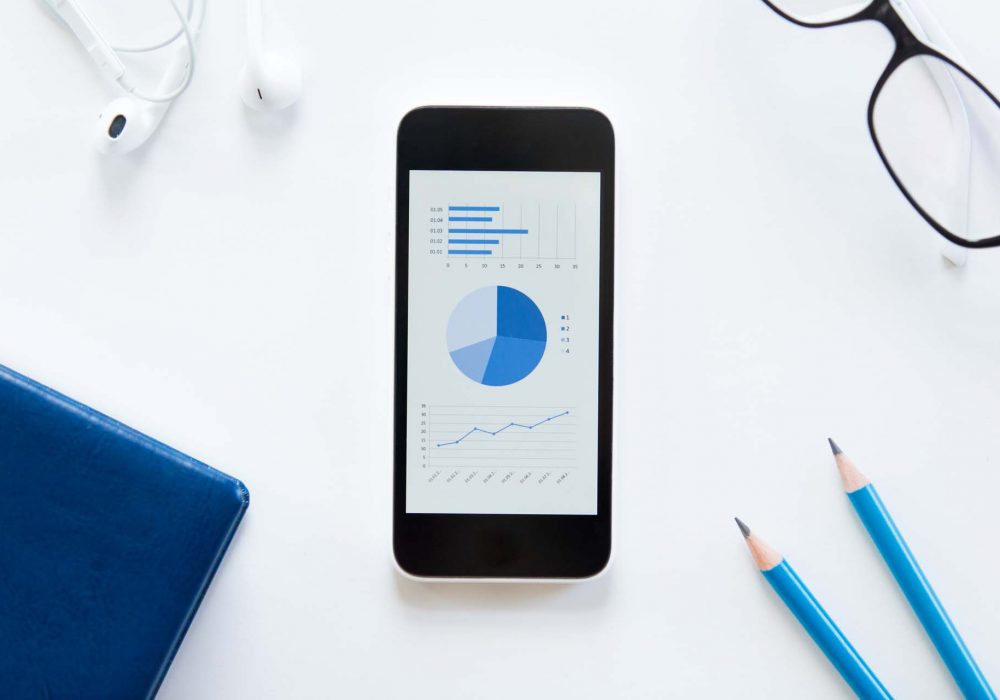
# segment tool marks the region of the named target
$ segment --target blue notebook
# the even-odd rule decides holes
[[[248,505],[248,492],[242,483],[0,365],[0,697],[9,700],[140,700],[154,696],[234,533]]]

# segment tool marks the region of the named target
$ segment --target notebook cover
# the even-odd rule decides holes
[[[154,696],[234,533],[248,505],[248,492],[242,483],[0,365],[0,697],[9,700],[140,700]]]

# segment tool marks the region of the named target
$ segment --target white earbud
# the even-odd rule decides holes
[[[168,0],[181,27],[168,39],[147,46],[131,47],[115,47],[108,42],[75,0],[47,0],[49,5],[75,35],[99,68],[128,94],[111,102],[100,114],[97,125],[97,144],[100,152],[121,154],[130,152],[145,143],[157,128],[173,101],[186,90],[192,79],[195,62],[195,40],[204,12],[195,17],[194,0],[188,0],[187,12],[182,11],[177,0]],[[144,54],[165,48],[182,38],[183,42],[182,50],[168,65],[162,76],[157,91],[149,92],[133,83],[119,54]]]
[[[302,90],[302,79],[300,65],[286,52],[263,49],[263,15],[262,0],[247,0],[247,23],[249,50],[248,59],[242,70],[240,77],[240,94],[245,104],[254,110],[268,111],[284,109],[298,100]]]
[[[99,115],[96,135],[96,142],[99,151],[106,154],[123,154],[131,152],[146,142],[156,130],[170,105],[169,102],[152,103],[139,100],[129,96],[114,99]]]
[[[130,95],[115,99],[103,109],[98,118],[96,140],[98,149],[104,154],[123,154],[131,152],[146,142],[154,134],[173,101],[149,101]],[[189,70],[189,54],[184,50],[170,62],[161,78],[161,88],[176,84]]]

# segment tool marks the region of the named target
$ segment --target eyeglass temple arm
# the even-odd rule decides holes
[[[940,93],[948,111],[957,147],[955,163],[959,196],[956,201],[962,224],[967,228],[970,203],[971,153],[972,144],[970,123],[965,103],[952,74],[943,63],[925,59],[924,62]],[[890,0],[891,4],[916,37],[956,61],[965,64],[956,45],[922,0]],[[955,246],[949,246],[944,253],[957,264],[963,264],[966,251]],[[959,254],[960,260],[955,259],[955,253]],[[952,247],[958,249],[950,252]]]

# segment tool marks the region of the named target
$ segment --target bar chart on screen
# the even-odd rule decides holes
[[[446,256],[453,259],[575,260],[577,252],[577,231],[576,208],[573,203],[543,203],[463,202],[437,205],[430,208],[430,254]]]

